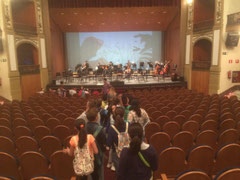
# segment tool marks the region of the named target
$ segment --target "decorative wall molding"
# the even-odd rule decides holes
[[[43,24],[42,17],[41,4],[41,0],[37,0],[35,1],[35,5],[36,9],[35,7],[36,12],[37,22],[37,26],[39,33],[43,33]]]
[[[188,16],[187,25],[187,29],[188,31],[192,31],[193,23],[193,8],[192,4],[189,4],[188,7]]]
[[[195,44],[198,40],[202,39],[206,39],[212,42],[213,40],[213,32],[212,31],[208,32],[199,34],[194,34],[192,38],[192,43]]]
[[[11,1],[9,0],[4,0],[3,2],[4,8],[4,12],[5,24],[6,28],[12,30],[13,28],[12,20],[11,9]]]
[[[23,43],[29,43],[33,45],[37,48],[39,48],[39,43],[38,39],[29,38],[23,37],[16,37],[15,40],[16,46],[18,46]]]
[[[216,4],[215,17],[215,24],[220,24],[222,19],[222,0],[216,0]]]

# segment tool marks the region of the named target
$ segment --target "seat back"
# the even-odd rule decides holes
[[[187,131],[182,131],[180,132],[174,136],[172,142],[173,146],[175,146],[181,148],[185,153],[187,155],[193,144],[193,137],[192,133],[191,133]]]
[[[54,152],[62,149],[62,145],[59,139],[53,136],[46,136],[41,139],[39,145],[40,143],[40,149],[43,154],[49,159],[50,159],[50,157]]]
[[[18,154],[20,155],[25,152],[30,151],[39,151],[39,149],[37,141],[31,137],[27,136],[23,136],[19,138],[16,141],[16,145]]]
[[[155,173],[155,177],[158,178],[161,176],[159,175],[163,173],[171,177],[174,177],[181,172],[186,170],[185,158],[185,154],[183,150],[177,147],[169,147],[163,150],[162,150],[158,157],[158,165],[159,165],[158,169]]]
[[[152,135],[160,131],[160,127],[158,123],[152,122],[148,123],[145,127],[145,136],[148,142],[149,142],[150,139]]]
[[[190,151],[187,159],[189,168],[192,169],[199,169],[207,173],[208,174],[210,174],[213,168],[214,162],[214,149],[209,146],[205,145],[201,145],[196,147]]]
[[[211,130],[206,130],[201,132],[197,135],[196,140],[196,144],[199,145],[206,145],[210,146],[214,149],[216,149],[217,143],[216,145],[217,141],[217,136],[216,132],[215,132]]]
[[[154,148],[158,154],[159,154],[162,149],[170,145],[170,137],[167,133],[163,132],[160,132],[153,134],[150,139],[150,143]]]
[[[31,178],[41,174],[42,175],[47,175],[48,173],[48,163],[46,158],[41,154],[37,152],[29,151],[22,154],[19,159],[20,161],[21,168],[22,174],[24,179],[31,179]]]
[[[229,170],[229,168],[218,173],[214,179],[215,180],[235,180],[240,179],[240,169],[239,167],[237,168],[230,168]]]
[[[168,121],[170,122],[165,123],[163,127],[163,131],[167,133],[170,137],[172,139],[180,130],[180,126],[177,122],[173,121]]]
[[[0,167],[0,172],[1,176],[7,176],[12,177],[16,179],[21,179],[20,176],[18,168],[17,160],[11,155],[7,153],[3,152],[0,152],[0,162],[1,160]]]
[[[209,176],[204,172],[199,170],[187,170],[189,171],[185,171],[179,174],[175,179],[176,180],[211,180]]]
[[[51,169],[54,176],[55,177],[59,179],[71,179],[71,177],[75,176],[75,174],[73,168],[72,161],[73,163],[73,157],[71,157],[65,153],[61,150],[53,153],[50,158],[51,165]]]
[[[13,141],[9,138],[8,137],[0,136],[0,151],[3,152],[7,152],[15,155],[16,154],[15,145]]]
[[[229,143],[233,143],[237,142],[238,138],[239,140],[239,135],[237,130],[235,129],[228,129],[226,130],[220,134],[218,141],[218,144],[221,145],[227,144]]]
[[[233,144],[228,144],[224,146],[217,152],[216,157],[216,168],[217,172],[218,172],[227,168],[232,167],[240,167],[240,145],[232,143]]]

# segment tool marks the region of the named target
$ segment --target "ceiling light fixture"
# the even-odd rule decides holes
[[[66,24],[69,26],[71,26],[71,23]]]
[[[192,4],[193,0],[187,0],[187,4]]]

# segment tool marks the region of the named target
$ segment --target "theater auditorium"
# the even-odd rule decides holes
[[[151,180],[240,180],[240,9],[240,0],[0,0],[0,180]]]

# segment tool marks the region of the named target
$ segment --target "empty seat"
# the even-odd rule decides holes
[[[31,131],[28,127],[23,126],[19,126],[14,129],[14,133],[15,139],[17,139],[22,136],[32,136],[32,132]]]
[[[238,144],[234,144],[234,143],[232,144],[228,144],[224,146],[217,152],[216,157],[216,171],[218,172],[230,167],[239,167],[240,165],[240,145]]]
[[[72,164],[73,158],[68,155],[61,150],[62,151],[57,151],[52,154],[50,159],[51,165],[51,169],[54,176],[55,177],[58,179],[71,179],[72,176],[76,176],[75,175]]]
[[[187,167],[185,163],[185,154],[183,150],[177,147],[169,147],[162,150],[158,157],[158,169],[155,173],[154,171],[154,176],[155,178],[159,178],[161,177],[160,175],[164,173],[164,174],[168,175],[166,176],[174,177],[181,172],[186,170]]]
[[[32,119],[28,121],[29,127],[30,127],[32,131],[34,131],[36,127],[41,126],[45,125],[44,124],[42,120],[38,118],[32,118]]]
[[[65,138],[71,135],[70,130],[69,128],[63,125],[59,125],[55,127],[53,131],[53,135],[59,138],[62,144],[64,143]]]
[[[151,113],[151,117],[153,121],[157,119],[158,118],[164,114],[160,111],[155,111]]]
[[[54,129],[54,128],[59,125],[60,125],[60,121],[58,119],[54,118],[50,118],[46,121],[46,125],[51,131],[52,133]]]
[[[150,144],[153,146],[157,153],[160,153],[161,150],[166,147],[170,145],[170,136],[166,133],[162,132],[158,132],[158,133],[153,134],[150,139]]]
[[[185,171],[179,174],[175,179],[176,180],[211,180],[209,176],[203,171],[197,170],[188,170],[186,171]]]
[[[219,132],[221,133],[226,130],[228,129],[232,129],[236,128],[236,121],[232,119],[226,119],[222,121],[219,126]]]
[[[218,143],[220,146],[226,144],[230,143],[234,143],[238,141],[239,137],[238,131],[235,129],[228,129],[226,130],[220,134],[218,139]]]
[[[39,141],[44,137],[50,135],[50,129],[48,127],[44,126],[37,126],[34,131],[34,136],[37,141]]]
[[[30,179],[31,180],[58,180],[54,177],[50,176],[37,176]]]
[[[11,138],[13,137],[13,133],[12,132],[10,128],[9,130],[9,128],[4,126],[0,126],[0,136],[3,136]]]
[[[13,129],[19,126],[27,126],[27,121],[25,119],[21,118],[17,118],[15,119],[14,119],[12,123]]]
[[[75,132],[75,127],[74,122],[75,124],[75,119],[71,117],[68,117],[63,121],[63,125],[67,126],[70,130],[71,134],[74,134]]]
[[[172,139],[180,130],[180,126],[177,122],[173,121],[168,121],[170,122],[165,123],[163,127],[163,131],[167,133],[170,137]]]
[[[171,110],[167,112],[166,115],[167,116],[168,116],[170,120],[174,120],[172,119],[177,115],[176,111]]]
[[[4,126],[10,128],[11,130],[11,125],[10,120],[9,120],[5,118],[0,118],[0,126]]]
[[[195,113],[191,116],[190,116],[189,120],[195,121],[199,123],[200,124],[201,124],[203,120],[203,116],[201,114],[197,114]]]
[[[182,130],[185,131],[191,132],[193,136],[193,138],[195,138],[199,130],[199,123],[195,121],[191,120],[187,121],[182,125]]]
[[[175,146],[181,148],[185,153],[187,155],[193,144],[193,137],[192,133],[191,133],[187,131],[182,131],[180,132],[174,136],[172,142],[173,146]]]
[[[58,113],[56,116],[56,117],[61,123],[65,120],[64,119],[68,117],[67,115],[62,113]]]
[[[186,120],[186,117],[183,115],[176,115],[173,119],[173,121],[177,122],[180,126],[182,126]]]
[[[39,149],[37,141],[31,137],[27,136],[23,136],[19,138],[16,141],[16,145],[18,152],[19,156],[20,155],[25,152],[30,151],[38,151]]]
[[[62,149],[62,145],[59,139],[53,136],[46,136],[41,139],[39,144],[40,144],[41,151],[49,160],[50,158],[50,157],[54,152]]]
[[[208,120],[204,121],[201,125],[200,129],[201,131],[208,130],[212,130],[216,132],[217,132],[218,125],[217,121],[213,120]]]
[[[164,124],[170,121],[169,117],[165,116],[161,116],[156,119],[153,119],[153,122],[155,122],[159,124],[161,128],[162,127],[163,127]]]
[[[208,174],[210,174],[213,168],[214,162],[214,149],[209,146],[205,145],[201,145],[194,148],[189,152],[187,160],[188,164],[188,168],[191,169],[198,169],[202,170]]]
[[[16,150],[15,150],[16,148],[14,143],[10,138],[2,136],[0,136],[0,151],[5,152],[12,154],[16,154]]]
[[[214,149],[216,149],[217,145],[217,133],[211,130],[206,130],[201,132],[197,135],[196,140],[196,144],[199,145],[206,145],[210,146]]]
[[[0,175],[2,176],[6,176],[15,178],[17,180],[21,179],[18,168],[18,164],[16,158],[11,155],[7,153],[3,152],[0,152],[0,161],[1,159],[0,168]]]
[[[41,154],[37,152],[30,151],[22,154],[19,159],[20,161],[21,169],[24,179],[30,179],[38,175],[47,175],[48,173],[48,163],[46,158]]]
[[[214,180],[235,180],[240,179],[240,168],[238,167],[236,168],[228,168],[225,170],[221,171],[215,176]]]
[[[150,139],[152,135],[160,131],[160,127],[159,124],[158,124],[154,122],[152,122],[148,123],[145,127],[145,136],[148,142],[149,142]]]

